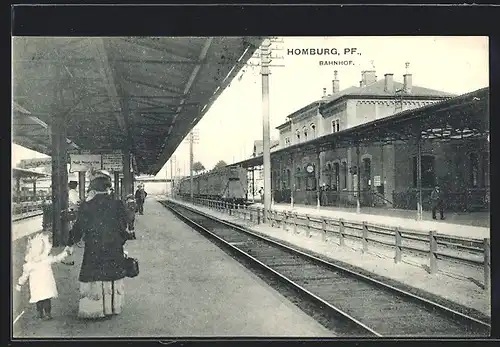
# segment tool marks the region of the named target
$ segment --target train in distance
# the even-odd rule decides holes
[[[215,169],[209,172],[193,176],[193,197],[200,198],[224,201],[236,204],[246,204],[247,200],[247,172],[246,168],[226,166],[226,167]],[[191,191],[191,187],[190,176],[182,178],[177,185],[177,194],[186,198],[190,197]]]

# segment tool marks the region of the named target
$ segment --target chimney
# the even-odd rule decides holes
[[[323,97],[326,97],[327,96],[326,91],[327,93],[327,88],[323,88]]]
[[[386,92],[393,93],[394,91],[394,86],[393,75],[392,73],[388,73],[384,75],[385,79],[384,90]]]
[[[409,67],[410,63],[408,62],[405,64],[406,68],[406,74],[402,77],[404,77],[404,88],[405,92],[411,93],[412,85],[412,76],[409,72]]]
[[[334,73],[334,80],[332,81],[333,83],[333,94],[338,93],[340,89],[339,86],[339,81],[337,77],[337,70],[335,70]]]
[[[376,71],[374,70],[368,70],[366,71],[362,71],[362,77],[363,87],[366,86],[370,85],[376,82]]]
[[[364,83],[361,79],[359,87],[363,87],[364,85]]]

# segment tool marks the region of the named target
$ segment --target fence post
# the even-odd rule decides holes
[[[340,246],[344,246],[345,245],[344,234],[344,227],[345,229],[344,221],[341,217],[339,220],[339,244]]]
[[[325,218],[323,218],[322,223],[322,228],[323,234],[322,238],[325,243],[326,241],[326,235],[327,231],[326,230],[327,222]]]
[[[273,226],[274,228],[274,221],[275,223],[274,215],[274,211],[270,209],[271,210],[268,210],[269,221],[272,228]]]
[[[437,263],[437,253],[436,255],[437,250],[436,233],[435,231],[431,231],[429,232],[430,250],[429,256],[430,258],[430,274],[434,274],[438,272]]]
[[[297,222],[298,216],[296,211],[294,214],[294,221],[293,219],[294,227],[294,233],[297,234]]]
[[[484,243],[483,241],[484,249],[484,289],[489,291],[490,287],[490,268],[491,264],[490,251],[491,253],[490,246],[490,239],[486,238],[484,238]]]
[[[363,252],[366,252],[368,249],[368,228],[366,222],[363,222],[362,225],[362,236],[363,248]]]
[[[306,232],[306,237],[310,237],[310,216],[306,214],[306,218],[307,222],[306,227],[307,227]]]
[[[395,229],[395,244],[396,252],[394,260],[396,264],[397,263],[401,262],[401,251],[402,251],[401,247],[402,241],[402,236],[398,226]]]
[[[253,211],[254,211],[250,206],[249,210],[250,214],[249,212],[250,222],[253,223]]]
[[[257,224],[259,225],[261,221],[260,216],[260,208],[257,208]]]
[[[247,212],[247,208],[246,205],[242,205],[243,213],[243,220],[246,221]]]

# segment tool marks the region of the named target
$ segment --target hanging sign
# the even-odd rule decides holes
[[[20,162],[19,167],[25,169],[30,169],[40,167],[51,166],[52,164],[52,159],[53,158],[50,157],[46,158],[42,158],[22,159]]]
[[[85,172],[92,169],[96,170],[100,170],[102,166],[102,159],[101,155],[81,154],[75,154],[71,155],[70,168],[70,172]]]
[[[377,187],[381,186],[381,177],[379,176],[374,176],[374,186]]]
[[[102,154],[102,168],[105,170],[116,172],[121,172],[123,169],[123,157],[121,153],[113,153],[111,154]]]

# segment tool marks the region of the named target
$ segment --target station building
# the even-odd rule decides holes
[[[294,203],[316,205],[318,184],[322,192],[321,205],[351,206],[356,204],[359,191],[361,206],[387,206],[395,208],[415,209],[417,200],[417,142],[405,140],[403,135],[400,140],[374,143],[369,137],[355,145],[337,146],[333,142],[331,148],[322,148],[319,154],[309,151],[294,151],[292,156],[272,156],[272,166],[271,175],[274,202],[290,202],[292,188]],[[347,132],[357,126],[436,103],[443,102],[456,96],[448,93],[412,85],[412,74],[406,73],[403,77],[403,83],[395,82],[392,74],[385,74],[383,79],[377,79],[376,71],[362,71],[360,85],[340,90],[340,83],[336,71],[332,86],[332,92],[329,96],[324,89],[322,98],[289,115],[286,122],[277,127],[280,134],[280,147],[284,148],[308,142],[320,137],[339,132]],[[435,185],[440,185],[446,193],[449,208],[457,210],[468,210],[483,207],[489,200],[489,142],[485,139],[467,139],[464,135],[460,141],[442,142],[427,140],[420,141],[421,151],[421,184],[424,208],[428,208],[430,193]],[[449,135],[450,129],[434,129],[434,136]],[[318,177],[316,173],[316,167],[320,168]]]

